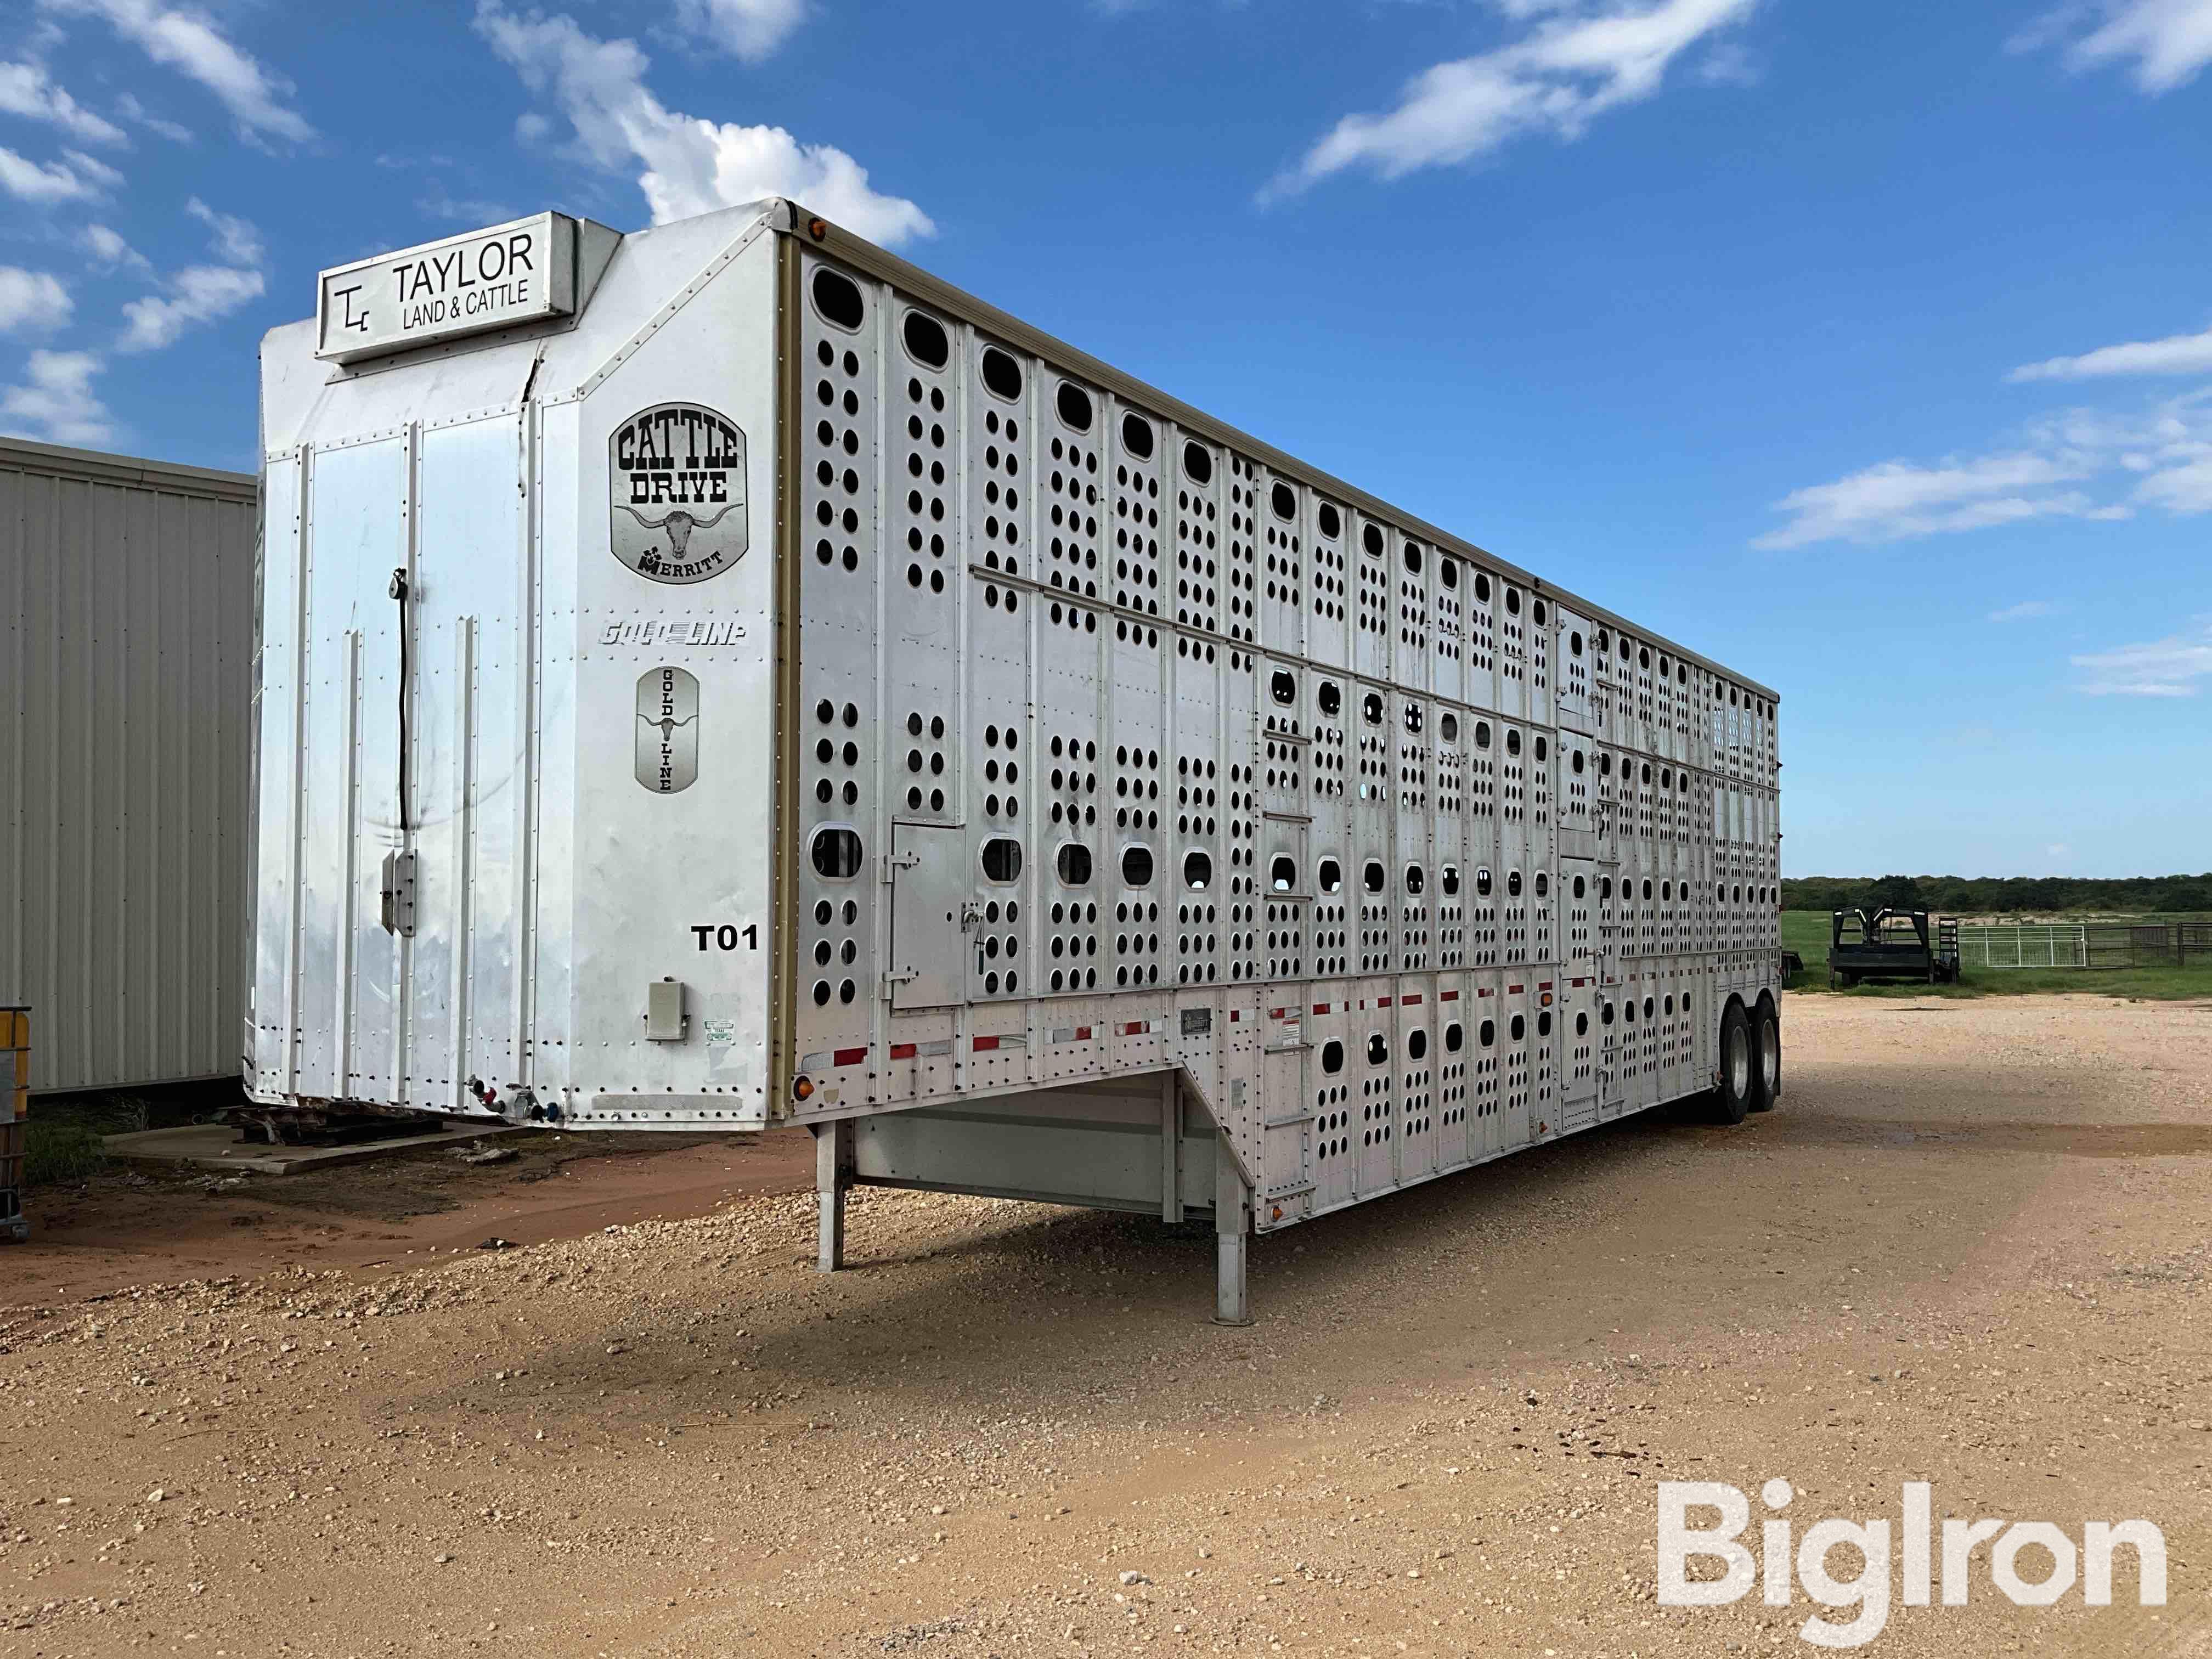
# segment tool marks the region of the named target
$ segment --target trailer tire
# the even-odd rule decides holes
[[[1778,1104],[1782,1092],[1782,1054],[1778,1018],[1771,1005],[1763,1001],[1751,1018],[1752,1047],[1752,1087],[1747,1106],[1752,1112],[1770,1112]]]
[[[1714,1120],[1723,1124],[1741,1124],[1750,1109],[1755,1067],[1751,1024],[1741,1003],[1731,1000],[1723,1014],[1719,1037],[1719,1084],[1711,1098]]]

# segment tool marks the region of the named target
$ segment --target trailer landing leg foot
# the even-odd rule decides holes
[[[1255,1322],[1249,1311],[1247,1272],[1251,1218],[1250,1191],[1236,1166],[1224,1138],[1216,1150],[1216,1190],[1217,1274],[1215,1324],[1243,1328]]]
[[[811,1126],[816,1142],[818,1216],[818,1245],[817,1270],[824,1274],[839,1271],[844,1265],[847,1198],[852,1164],[853,1124],[849,1119]]]

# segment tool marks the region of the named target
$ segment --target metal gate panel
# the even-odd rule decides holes
[[[385,854],[398,852],[399,609],[391,590],[393,572],[408,564],[408,442],[398,436],[313,453],[307,465],[301,788],[295,955],[300,1030],[299,1093],[325,1098],[392,1099],[398,983],[395,935],[384,928],[380,899]]]
[[[269,462],[264,472],[262,580],[258,669],[255,683],[257,731],[254,929],[254,1087],[273,1093],[296,1090],[302,1011],[298,1005],[301,927],[295,909],[301,892],[299,794],[307,752],[300,732],[306,685],[301,627],[305,581],[301,493],[306,459],[295,455]]]
[[[512,1078],[520,957],[515,927],[530,781],[525,705],[527,672],[523,422],[510,415],[428,431],[420,438],[414,586],[410,597],[410,842],[416,858],[414,933],[409,944],[407,1100],[442,1109],[462,1109],[468,1077]]]
[[[1399,1120],[1396,1067],[1401,1054],[1394,1009],[1389,1007],[1391,981],[1361,981],[1358,1011],[1352,1017],[1349,1071],[1358,1079],[1356,1108],[1352,1119],[1357,1159],[1357,1191],[1364,1196],[1396,1185],[1401,1133]]]
[[[894,1011],[951,1006],[960,1002],[963,977],[962,908],[967,895],[962,831],[956,826],[897,823],[890,866],[891,911],[890,981]]]

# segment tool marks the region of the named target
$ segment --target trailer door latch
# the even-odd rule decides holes
[[[411,938],[416,933],[416,853],[394,849],[385,853],[381,864],[380,903],[380,921],[385,930],[399,937]]]

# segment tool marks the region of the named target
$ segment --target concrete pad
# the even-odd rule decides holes
[[[195,1125],[104,1137],[106,1155],[123,1161],[278,1176],[359,1162],[423,1147],[467,1146],[489,1138],[520,1132],[520,1126],[465,1124],[442,1130],[330,1146],[284,1146],[239,1139],[240,1130],[229,1125]]]

